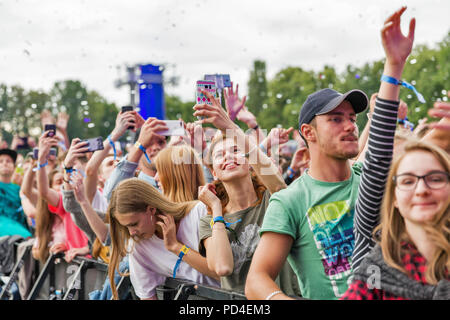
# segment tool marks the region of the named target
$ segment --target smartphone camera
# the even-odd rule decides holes
[[[121,111],[123,113],[131,111],[133,111],[133,106],[122,106]],[[133,130],[134,128],[134,126],[129,126],[127,129]],[[134,120],[133,123],[135,122]]]
[[[44,131],[46,131],[44,132],[50,131],[47,136],[50,137],[51,137],[55,136],[56,132],[56,125],[52,124],[46,124],[45,127]]]

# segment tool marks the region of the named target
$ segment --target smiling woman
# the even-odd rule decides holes
[[[450,243],[450,159],[448,153],[433,145],[418,141],[406,144],[404,153],[395,160],[390,170],[381,212],[381,224],[375,231],[378,244],[355,272],[355,279],[344,296],[343,299],[450,299],[449,293]],[[377,272],[368,277],[367,272],[375,267]]]

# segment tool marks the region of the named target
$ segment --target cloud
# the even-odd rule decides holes
[[[70,78],[80,80],[91,90],[96,90],[108,100],[115,102],[119,105],[128,103],[128,90],[124,87],[120,89],[115,88],[114,81],[126,75],[122,71],[125,64],[133,65],[139,63],[169,64],[165,73],[167,77],[174,74],[180,76],[180,85],[175,88],[167,88],[167,92],[178,95],[184,100],[193,100],[195,82],[206,73],[230,73],[232,80],[240,83],[240,93],[245,94],[250,69],[255,59],[266,60],[268,78],[287,66],[299,66],[305,69],[317,70],[328,64],[340,71],[348,64],[360,65],[383,57],[379,31],[386,16],[404,4],[409,5],[401,26],[406,33],[409,18],[415,16],[417,20],[416,33],[416,43],[431,45],[442,40],[449,30],[448,15],[450,5],[448,1],[431,0],[427,1],[413,0],[408,1],[384,0],[373,2],[352,0],[342,1],[325,0],[321,1],[304,0],[300,1],[236,1],[208,1],[204,0],[184,1],[171,0],[161,1],[42,1],[0,2],[0,31],[2,35],[2,48],[0,55],[1,82],[8,84],[19,84],[28,89],[48,89],[56,81]]]

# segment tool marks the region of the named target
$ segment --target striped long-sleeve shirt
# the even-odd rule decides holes
[[[396,127],[397,117],[399,102],[386,100],[377,98],[369,132],[368,147],[364,161],[357,200],[355,206],[354,224],[355,246],[353,251],[352,262],[353,270],[356,270],[365,256],[369,253],[374,246],[373,233],[374,228],[379,224],[379,216],[387,178],[393,155],[393,145]]]

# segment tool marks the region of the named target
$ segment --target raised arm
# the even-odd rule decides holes
[[[48,163],[47,161],[51,146],[52,147],[56,147],[58,143],[58,139],[55,137],[48,137],[48,133],[51,131],[45,131],[39,139],[39,150],[38,159],[36,167],[37,173],[37,187],[39,196],[46,200],[48,204],[54,207],[57,207],[59,202],[59,196],[58,192],[54,190],[49,187],[48,176],[45,167]]]
[[[399,103],[399,86],[382,80],[375,105],[370,126],[369,138],[359,190],[358,196],[355,207],[354,225],[355,245],[352,258],[352,266],[354,270],[358,267],[365,256],[372,248],[374,244],[372,239],[373,230],[379,222],[379,213],[387,177],[393,153],[393,147]],[[403,36],[400,27],[400,17],[407,7],[402,7],[386,20],[381,33],[383,47],[386,55],[386,60],[383,74],[400,80],[406,60],[412,49],[414,37],[415,19],[411,19],[408,36]]]
[[[31,164],[25,171],[23,180],[21,186],[21,190],[22,192],[27,198],[33,206],[37,206],[38,196],[39,198],[38,190],[33,186],[35,179],[35,171],[33,171],[33,169],[36,165],[36,161],[33,160]]]
[[[116,167],[111,175],[105,183],[104,193],[105,197],[109,200],[114,189],[122,180],[133,177],[136,169],[140,160],[147,148],[153,144],[157,139],[163,139],[165,138],[155,132],[166,130],[168,129],[164,122],[155,118],[148,118],[142,125],[140,133],[137,142],[132,147],[126,158],[122,159]]]
[[[267,155],[254,143],[254,139],[252,139],[247,135],[230,119],[228,115],[222,107],[219,101],[212,96],[209,92],[204,91],[203,93],[214,103],[212,105],[202,104],[196,104],[194,107],[194,116],[200,116],[205,117],[201,120],[197,121],[197,123],[211,123],[223,133],[229,136],[235,136],[238,142],[239,143],[243,143],[242,150],[248,150],[245,155],[249,158],[249,162],[257,175],[270,192],[273,193],[287,187],[277,167]]]
[[[91,158],[88,163],[86,169],[86,174],[85,183],[86,193],[88,200],[92,202],[96,193],[97,189],[98,181],[98,170],[100,166],[103,161],[113,149],[113,144],[123,136],[129,126],[133,126],[136,121],[135,113],[131,112],[126,112],[124,113],[120,112],[117,114],[115,126],[108,138],[104,140],[103,145],[104,149],[96,151]]]

